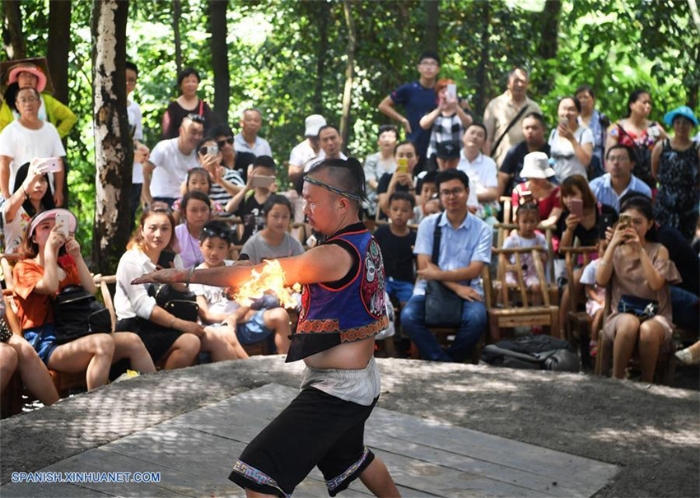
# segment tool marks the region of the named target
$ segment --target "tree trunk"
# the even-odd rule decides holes
[[[180,23],[182,11],[181,0],[172,0],[173,16],[173,27],[175,51],[176,72],[179,75],[182,70],[182,51],[181,46]]]
[[[22,27],[21,2],[14,0],[3,0],[3,4],[5,13],[3,39],[6,51],[10,59],[21,59],[26,57],[26,47]]]
[[[228,1],[209,0],[209,17],[211,38],[210,42],[212,58],[212,65],[214,77],[214,107],[213,111],[217,119],[221,123],[227,123],[230,97],[230,83],[229,66],[227,44],[227,31],[226,16]]]
[[[95,221],[93,240],[93,271],[108,274],[114,273],[119,259],[123,253],[130,234],[131,220],[129,203],[133,164],[133,142],[130,135],[126,107],[126,29],[129,5],[128,0],[95,0],[93,6],[92,23],[93,53],[93,98],[96,176]]]
[[[318,8],[318,15],[316,16],[319,30],[316,71],[314,86],[314,97],[313,99],[314,113],[319,114],[323,114],[324,110],[323,101],[323,84],[325,76],[325,69],[328,47],[328,29],[330,13],[330,4],[327,2],[313,2],[311,7]]]
[[[348,34],[348,40],[346,56],[347,57],[346,68],[345,81],[342,104],[342,113],[340,125],[340,132],[346,147],[348,143],[348,139],[351,122],[350,110],[352,98],[352,90],[354,74],[354,64],[356,47],[357,43],[355,26],[352,11],[352,6],[353,0],[344,0],[343,4],[346,23]]]
[[[439,25],[439,0],[424,0],[426,15],[425,49],[432,50],[438,53]]]
[[[490,22],[490,7],[488,2],[480,2],[475,14],[481,27],[480,46],[481,48],[479,62],[476,70],[476,74],[474,106],[474,111],[478,116],[482,116],[490,96],[489,91],[488,69],[490,49],[490,34],[489,30]]]
[[[70,47],[71,2],[62,0],[50,0],[49,17],[49,25],[47,59],[48,66],[54,88],[54,97],[61,102],[67,104],[69,99],[68,88],[68,69],[69,63],[68,59]],[[65,172],[63,185],[64,199],[64,206],[68,206],[70,194],[68,186],[68,173],[70,166],[64,157]],[[66,147],[67,138],[62,141]]]
[[[558,48],[558,41],[559,21],[562,5],[560,0],[547,0],[543,10],[536,23],[539,27],[539,31],[541,35],[539,39],[538,55],[544,60],[557,58]],[[537,82],[537,94],[544,95],[550,92],[554,85],[554,73],[550,72],[545,72],[542,80]]]

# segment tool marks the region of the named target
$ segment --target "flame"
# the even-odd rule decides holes
[[[267,260],[261,272],[254,270],[252,272],[252,278],[241,285],[233,299],[242,306],[250,306],[254,300],[262,297],[267,292],[272,291],[278,298],[282,307],[292,309],[296,307],[297,302],[293,295],[301,291],[301,285],[297,282],[290,288],[285,285],[285,275],[280,263],[276,260]]]

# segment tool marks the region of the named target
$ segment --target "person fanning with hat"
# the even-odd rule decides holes
[[[47,78],[42,69],[31,63],[26,62],[17,64],[10,69],[7,82],[8,87],[4,95],[4,101],[0,109],[0,132],[9,124],[20,117],[19,111],[14,108],[18,90],[24,88],[35,88],[40,94],[39,118],[44,121],[48,121],[56,127],[61,139],[65,138],[77,122],[77,116],[65,105],[46,92]]]
[[[541,226],[555,226],[562,212],[560,196],[560,188],[550,180],[555,176],[555,171],[549,166],[548,157],[544,152],[532,152],[525,156],[521,176],[527,180],[523,183],[516,185],[511,196],[514,216],[517,216],[518,207],[523,204],[532,202],[537,205],[541,220]]]
[[[38,213],[32,220],[22,249],[25,258],[17,263],[14,270],[14,298],[17,305],[17,317],[26,340],[32,345],[48,368],[64,372],[78,373],[86,370],[86,383],[89,391],[107,383],[111,364],[123,358],[128,358],[133,369],[143,373],[155,372],[155,368],[142,341],[137,335],[130,332],[111,333],[107,330],[89,334],[58,345],[52,302],[53,298],[68,286],[81,286],[89,292],[95,293],[96,288],[93,278],[81,254],[79,245],[74,237],[77,221],[74,215],[65,209],[54,209]]]
[[[700,191],[700,143],[692,141],[692,129],[698,126],[698,119],[689,107],[683,106],[671,111],[664,116],[664,122],[673,128],[674,135],[656,143],[652,153],[652,174],[659,184],[654,207],[654,219],[662,225],[672,226],[678,229],[690,243],[695,235],[699,211]]]

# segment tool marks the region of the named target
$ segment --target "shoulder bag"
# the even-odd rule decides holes
[[[503,133],[499,137],[494,143],[491,150],[491,157],[492,157],[502,141],[507,134],[510,130],[525,113],[529,107],[529,105],[525,105],[518,113],[510,122]]]
[[[425,325],[429,327],[452,328],[457,328],[461,326],[462,320],[462,307],[463,301],[458,295],[438,281],[434,280],[427,281],[425,296]],[[434,232],[433,249],[431,261],[437,265],[440,250],[441,230],[440,223],[445,213],[441,213],[437,218]]]
[[[148,292],[149,296],[155,297],[157,305],[161,307],[174,316],[180,319],[193,322],[197,321],[199,308],[196,302],[196,296],[191,290],[179,291],[169,284],[152,284],[148,286]]]
[[[112,324],[109,310],[99,303],[94,295],[79,285],[71,285],[64,288],[53,300],[54,322],[55,335],[57,344],[64,344],[93,333],[112,333]]]

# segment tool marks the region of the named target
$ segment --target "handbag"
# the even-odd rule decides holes
[[[618,303],[618,312],[632,314],[637,317],[642,321],[649,319],[656,315],[658,311],[659,305],[657,301],[630,295],[622,295]]]
[[[169,284],[152,284],[148,286],[148,295],[155,298],[158,305],[177,318],[187,321],[197,322],[199,307],[196,302],[196,295],[189,289],[185,291],[179,291]]]
[[[57,344],[64,344],[93,333],[111,333],[112,329],[111,317],[108,309],[98,302],[94,295],[79,285],[71,285],[64,288],[53,300],[54,324],[55,335]]]
[[[442,284],[440,281],[428,280],[425,293],[425,325],[429,327],[452,328],[460,328],[462,321],[462,310],[463,300],[455,293]],[[440,223],[444,213],[438,216],[435,227],[433,245],[432,262],[437,265],[440,247],[441,233]]]

